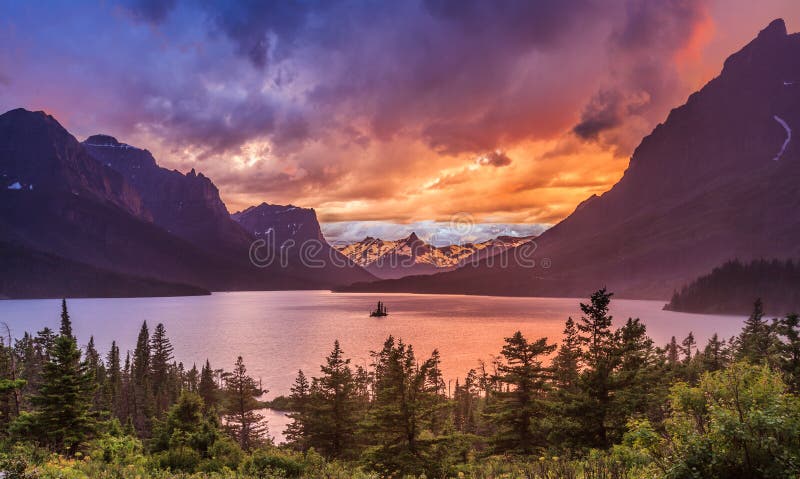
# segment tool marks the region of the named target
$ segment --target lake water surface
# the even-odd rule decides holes
[[[519,330],[530,339],[545,336],[555,343],[559,340],[567,317],[580,318],[579,298],[518,298],[442,295],[332,293],[327,291],[218,292],[209,296],[165,298],[87,299],[68,300],[74,331],[83,346],[92,334],[102,355],[115,339],[123,352],[134,347],[141,321],[146,320],[151,329],[159,322],[163,322],[173,343],[175,357],[189,368],[195,363],[199,366],[208,358],[214,368],[231,369],[238,355],[242,355],[250,374],[261,379],[270,396],[287,394],[299,368],[311,376],[319,374],[319,366],[337,338],[354,364],[369,365],[369,351],[379,349],[388,335],[394,335],[413,345],[419,357],[426,356],[436,347],[441,352],[443,372],[448,380],[461,377],[481,359],[488,360],[499,353],[504,338]],[[701,345],[716,331],[724,339],[739,333],[744,317],[688,314],[662,311],[663,301],[613,300],[611,309],[617,326],[629,317],[638,317],[646,324],[648,333],[658,345],[666,344],[674,334],[680,340],[691,330]],[[0,320],[7,323],[17,338],[25,331],[35,332],[47,326],[57,330],[60,316],[60,300],[0,300]],[[391,315],[384,318],[369,318],[368,313],[379,299],[385,302]],[[272,418],[272,433],[278,433],[277,427],[282,418]]]

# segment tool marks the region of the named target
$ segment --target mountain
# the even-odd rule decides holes
[[[736,260],[727,262],[693,281],[674,294],[671,300],[664,308],[665,310],[709,314],[726,314],[749,315],[753,310],[755,301],[760,298],[763,302],[763,309],[766,314],[780,316],[800,312],[800,269],[793,260],[781,261],[776,260],[770,261],[761,259],[744,264]]]
[[[275,205],[262,203],[231,215],[234,220],[256,239],[263,240],[266,247],[265,251],[271,250],[283,252],[277,256],[285,256],[289,270],[299,275],[309,274],[316,280],[328,285],[343,285],[355,282],[376,280],[374,276],[330,246],[323,236],[315,211],[309,208],[302,208],[291,205]],[[263,256],[268,253],[258,253]]]
[[[16,298],[115,297],[178,296],[203,295],[210,294],[206,289],[184,284],[170,283],[149,278],[132,276],[98,268],[53,255],[28,249],[16,244],[0,242],[0,299]]]
[[[235,255],[244,259],[252,239],[249,234],[232,219],[213,182],[201,173],[197,174],[194,169],[186,174],[160,167],[149,151],[121,143],[116,138],[106,135],[92,135],[83,142],[85,149],[94,159],[120,173],[141,195],[144,206],[152,215],[153,222],[173,234],[201,248],[219,255]]]
[[[138,284],[143,296],[156,290],[141,281],[162,284],[164,292],[170,284],[192,285],[192,291],[246,289],[276,289],[320,287],[320,283],[285,274],[276,267],[263,270],[250,265],[247,249],[243,249],[239,261],[213,254],[155,224],[155,216],[147,207],[147,202],[135,186],[117,171],[93,158],[80,143],[51,116],[44,113],[17,109],[0,115],[0,242],[30,259],[30,269],[25,277],[33,284],[54,285],[52,289],[37,289],[40,295],[53,295],[65,288],[55,286],[56,278],[47,276],[49,271],[69,282],[71,276],[63,273],[67,267],[82,271],[83,277],[95,273],[95,279],[87,280],[85,294],[81,293],[79,284],[72,284],[71,291],[80,296],[96,290],[91,284],[98,284],[101,274],[112,273],[116,279],[108,283],[107,295],[132,295]],[[24,263],[4,264],[4,272],[11,274],[24,269]],[[1,296],[23,293],[9,281],[2,285],[12,289],[0,291]],[[36,268],[43,261],[50,266]]]
[[[377,277],[384,279],[400,278],[411,275],[426,275],[451,270],[468,263],[492,256],[525,242],[530,241],[533,237],[520,238],[504,236],[480,243],[470,243],[437,247],[424,242],[413,231],[408,237],[393,241],[369,237],[359,242],[337,247],[339,251]]]
[[[512,263],[508,268],[488,264],[430,276],[414,277],[354,286],[349,290],[423,292],[539,296],[583,296],[603,285],[625,297],[666,299],[686,282],[733,258],[795,258],[800,252],[800,191],[800,148],[795,138],[800,127],[800,34],[788,35],[783,20],[776,20],[741,50],[726,60],[721,74],[691,96],[685,104],[671,111],[664,123],[657,126],[636,148],[622,179],[606,193],[587,199],[568,217],[535,239],[535,252],[529,243],[517,248],[531,251],[530,262]]]

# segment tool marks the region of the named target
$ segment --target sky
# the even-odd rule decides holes
[[[314,207],[330,240],[351,240],[366,235],[395,239],[413,231],[443,237],[467,223],[478,240],[494,234],[536,234],[569,214],[583,199],[607,190],[621,177],[636,144],[690,94],[719,73],[726,57],[746,44],[774,18],[784,18],[790,33],[800,28],[800,2],[789,0],[517,0],[292,1],[162,0],[45,1],[4,0],[0,5],[0,111],[21,107],[50,112],[81,141],[93,133],[111,134],[123,142],[151,150],[160,165],[185,172],[194,168],[212,178],[231,212],[264,202]]]

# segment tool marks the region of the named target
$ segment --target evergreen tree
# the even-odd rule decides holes
[[[499,367],[497,381],[507,386],[506,391],[497,391],[493,394],[495,399],[488,411],[488,420],[496,426],[496,432],[492,440],[494,451],[528,454],[545,447],[548,431],[544,418],[548,409],[546,397],[549,381],[552,377],[552,369],[542,366],[542,358],[556,350],[556,345],[548,345],[545,337],[529,343],[518,330],[512,337],[506,339],[501,353],[505,360]]]
[[[592,294],[588,304],[581,303],[580,307],[583,313],[581,320],[577,325],[583,352],[583,362],[586,366],[581,378],[584,405],[583,416],[585,436],[590,446],[607,447],[608,443],[606,427],[613,386],[612,374],[618,359],[615,337],[611,330],[612,318],[608,313],[612,293],[603,288]]]
[[[60,335],[75,338],[73,335],[71,320],[67,308],[66,300],[62,299],[62,306],[60,328]]]
[[[49,360],[51,352],[54,346],[57,335],[49,328],[47,327],[38,332],[34,342],[40,365],[42,365]]]
[[[17,377],[15,356],[15,352],[13,348],[4,344],[4,340],[0,337],[0,437],[5,436],[12,421],[19,416],[20,410],[20,391],[25,385],[26,381]]]
[[[573,319],[569,317],[565,324],[564,334],[556,356],[553,360],[553,374],[555,386],[560,390],[575,393],[577,389],[580,375],[579,369],[582,355],[581,342]]]
[[[86,348],[85,359],[89,371],[95,384],[93,401],[93,409],[97,412],[107,410],[108,406],[105,400],[105,391],[106,371],[105,367],[95,346],[93,336],[91,336]]]
[[[624,325],[615,332],[617,346],[615,370],[612,375],[611,385],[613,394],[606,419],[607,439],[612,443],[619,442],[627,428],[628,419],[633,416],[645,415],[648,411],[655,410],[660,412],[668,392],[662,376],[662,371],[659,367],[659,355],[646,333],[646,326],[637,318],[629,318]]]
[[[379,472],[387,476],[393,475],[401,477],[405,474],[417,474],[421,471],[425,471],[434,464],[429,455],[435,440],[421,440],[420,436],[432,411],[429,395],[436,393],[427,389],[427,379],[434,362],[429,359],[421,364],[417,363],[412,347],[406,345],[390,336],[385,342],[381,351],[372,353],[374,362],[375,381],[374,386],[374,399],[365,425],[366,433],[376,445],[368,450],[363,456],[366,463]]]
[[[210,366],[208,359],[207,358],[205,365],[201,368],[200,379],[198,386],[198,392],[204,402],[206,408],[213,409],[219,405],[219,388],[214,377],[214,371]]]
[[[179,389],[174,386],[170,380],[170,363],[173,359],[173,348],[168,337],[163,323],[158,323],[150,339],[150,378],[152,382],[152,387],[155,410],[155,414],[158,418],[166,411],[170,404],[176,400]]]
[[[225,379],[225,393],[226,399],[224,419],[225,428],[231,436],[245,451],[249,451],[253,448],[267,441],[267,427],[264,421],[264,416],[255,412],[262,407],[257,398],[267,393],[259,387],[254,379],[246,374],[246,368],[240,355],[236,362],[234,370]]]
[[[480,389],[478,385],[477,374],[475,370],[471,369],[466,376],[462,386],[457,379],[454,391],[454,425],[457,431],[467,434],[474,434],[478,432],[478,407],[480,399],[479,394]]]
[[[690,331],[687,337],[682,341],[680,349],[684,356],[683,360],[686,365],[692,360],[694,352],[696,349],[696,342],[694,337],[693,332]]]
[[[95,433],[96,421],[90,410],[94,388],[93,375],[86,363],[81,361],[81,353],[72,334],[71,323],[66,308],[66,303],[62,302],[61,333],[55,340],[49,354],[50,358],[43,366],[42,379],[38,394],[31,399],[34,409],[33,413],[21,415],[17,420],[16,429],[42,441],[53,450],[72,456]]]
[[[553,360],[553,383],[555,390],[551,392],[553,403],[553,413],[561,416],[560,420],[554,421],[553,430],[550,435],[550,440],[564,447],[575,446],[583,443],[583,427],[581,423],[581,416],[585,401],[581,395],[580,369],[583,352],[581,348],[581,342],[575,322],[572,318],[568,318],[564,326],[564,333],[556,356]]]
[[[126,418],[121,414],[122,408],[120,404],[122,390],[122,370],[120,360],[120,352],[118,347],[116,341],[112,341],[111,347],[106,357],[107,369],[104,393],[105,397],[105,403],[107,404],[114,416],[122,421]]]
[[[186,381],[185,388],[190,392],[198,393],[199,383],[200,377],[200,373],[196,367],[196,364],[193,364],[192,368],[186,373]]]
[[[29,409],[30,405],[29,398],[37,393],[40,380],[40,374],[43,364],[41,357],[37,351],[37,346],[34,338],[30,333],[25,332],[22,338],[16,342],[14,349],[14,353],[20,362],[19,367],[19,379],[26,382],[19,391],[19,410]]]
[[[335,340],[333,349],[321,367],[322,377],[312,379],[311,395],[307,410],[305,427],[307,431],[309,444],[324,455],[331,458],[341,458],[346,452],[351,451],[354,444],[355,427],[359,419],[358,409],[355,394],[355,384],[349,364],[350,360],[345,358],[338,340]]]
[[[671,367],[676,369],[679,364],[679,347],[675,336],[672,336],[670,342],[666,348],[667,364]]]
[[[205,407],[201,398],[195,393],[184,391],[170,408],[163,421],[158,421],[154,428],[154,436],[151,447],[154,452],[169,450],[179,450],[190,449],[196,452],[203,458],[209,458],[210,450],[219,437],[219,427],[217,419],[204,413]]]
[[[310,428],[306,427],[311,421],[309,415],[311,392],[310,383],[302,370],[299,370],[295,382],[290,390],[290,398],[292,411],[288,415],[292,421],[287,427],[285,434],[287,440],[293,447],[302,451],[306,451],[309,445]]]
[[[145,320],[141,327],[134,352],[131,367],[131,375],[132,403],[131,416],[134,426],[139,434],[146,437],[150,431],[150,421],[153,414],[153,405],[151,371],[151,352],[148,325]]]
[[[718,335],[714,333],[706,345],[701,355],[701,363],[703,371],[712,372],[723,369],[727,365],[728,360],[725,341],[719,339]]]
[[[783,341],[776,342],[778,351],[779,365],[792,392],[796,394],[800,392],[800,316],[794,313],[786,316],[779,321],[777,326],[777,330]]]
[[[753,311],[746,321],[738,339],[739,350],[738,351],[738,358],[749,361],[753,363],[762,363],[767,361],[775,343],[775,338],[771,327],[763,317],[763,304],[761,299],[757,299],[754,305]]]

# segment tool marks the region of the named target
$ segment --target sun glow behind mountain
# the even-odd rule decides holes
[[[584,199],[607,190],[621,177],[633,147],[687,95],[719,72],[724,57],[747,42],[765,24],[779,15],[792,27],[800,17],[797,2],[773,0],[754,6],[744,0],[571,2],[520,2],[500,6],[487,2],[419,1],[390,4],[322,3],[287,9],[279,3],[224,9],[210,3],[168,2],[158,9],[148,2],[114,1],[88,6],[57,2],[45,11],[23,2],[0,5],[0,32],[0,111],[20,107],[49,111],[80,138],[102,131],[152,151],[161,164],[185,172],[194,168],[214,180],[231,212],[263,201],[314,207],[322,222],[350,228],[386,224],[400,224],[396,238],[408,234],[418,222],[448,223],[455,214],[469,213],[478,224],[527,224],[538,230],[563,218]],[[44,82],[56,72],[61,80]]]

